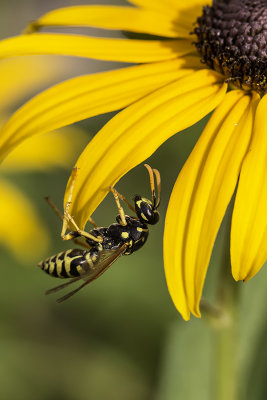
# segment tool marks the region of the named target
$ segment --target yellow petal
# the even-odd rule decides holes
[[[135,8],[127,7],[105,6],[93,6],[83,5],[77,6],[62,8],[51,11],[32,23],[25,32],[30,32],[48,26],[83,26],[130,31],[175,38],[183,36],[189,37],[189,32],[180,28],[176,21],[177,15],[172,16],[149,10],[142,10]]]
[[[192,40],[139,40],[117,39],[94,38],[89,36],[65,34],[36,33],[29,35],[23,35],[7,39],[0,41],[0,57],[6,57],[24,55],[53,54],[93,58],[102,60],[106,60],[128,62],[138,63],[153,62],[173,59],[177,57],[191,52],[193,48],[191,44]]]
[[[226,86],[219,75],[209,70],[203,70],[194,73],[162,88],[147,96],[118,114],[110,121],[102,129],[91,141],[78,160],[76,165],[79,169],[78,176],[71,205],[71,213],[80,226],[84,226],[88,218],[109,191],[109,186],[114,185],[116,181],[128,171],[151,155],[160,145],[172,135],[198,121],[216,107],[225,94]]]
[[[58,77],[59,73],[63,71],[63,64],[54,58],[46,57],[22,57],[18,59],[9,59],[1,60],[0,65],[0,98],[2,99],[1,104],[1,113],[9,108],[13,106],[26,97],[37,90],[43,85],[49,84],[53,78]]]
[[[154,10],[159,11],[163,13],[172,13],[176,12],[180,10],[190,10],[198,6],[204,7],[202,6],[211,4],[211,0],[190,0],[190,2],[187,2],[179,0],[127,0],[128,2],[145,9]]]
[[[10,172],[16,171],[39,170],[47,170],[56,167],[61,167],[68,168],[75,160],[79,151],[88,143],[89,135],[87,135],[81,130],[75,127],[69,127],[62,130],[48,133],[32,137],[19,145],[3,162],[0,170]]]
[[[202,14],[202,8],[212,3],[211,0],[193,0],[189,2],[176,0],[127,0],[131,3],[135,5],[140,7],[142,11],[146,10],[156,12],[162,15],[166,15],[174,19],[175,26],[179,26],[179,33],[182,35],[183,30],[188,33],[181,37],[187,37],[193,29],[193,25],[198,17]]]
[[[0,199],[0,242],[6,246],[20,261],[26,260],[24,261],[30,260],[43,254],[47,247],[49,242],[49,235],[45,228],[43,223],[38,216],[33,206],[25,196],[15,187],[6,181],[2,179],[0,181],[0,190],[1,194]]]
[[[166,277],[169,290],[175,305],[186,321],[190,318],[190,312],[200,318],[199,303],[204,281],[214,242],[226,209],[235,189],[242,162],[250,142],[255,108],[260,96],[255,94],[252,99],[242,91],[232,91],[226,95],[224,100],[215,111],[189,158],[183,168],[174,187],[170,200],[167,213],[164,237],[164,253]]]
[[[2,129],[0,139],[0,158],[3,158],[15,146],[24,139],[34,134],[47,132],[58,128],[92,116],[122,108],[144,96],[158,88],[182,76],[190,73],[199,63],[198,57],[189,57],[185,60],[175,60],[166,62],[137,66],[91,75],[87,75],[71,79],[55,86],[38,95],[27,103],[16,112]]]
[[[267,110],[267,96],[265,95],[259,104],[256,113],[252,142],[248,153],[244,161],[241,172],[235,202],[232,221],[231,242],[232,272],[235,280],[247,280],[254,276],[259,270],[267,259],[267,187],[266,182],[267,160],[267,122],[266,118]]]

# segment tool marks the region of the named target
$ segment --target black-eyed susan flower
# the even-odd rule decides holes
[[[88,145],[77,161],[80,170],[73,197],[71,211],[79,225],[84,226],[88,218],[107,193],[109,187],[128,171],[151,155],[166,139],[215,110],[209,122],[179,176],[170,199],[166,218],[164,238],[164,262],[169,291],[177,308],[186,320],[193,314],[200,317],[199,303],[213,245],[226,208],[237,186],[237,191],[232,221],[231,240],[232,273],[236,280],[247,280],[257,273],[267,258],[267,224],[265,178],[267,159],[266,135],[267,89],[267,13],[266,0],[222,0],[212,1],[194,0],[187,2],[176,0],[130,0],[132,7],[84,6],[69,7],[50,12],[31,24],[23,35],[0,42],[0,57],[30,54],[58,54],[134,63],[138,65],[88,76],[81,76],[62,83],[42,93],[23,106],[5,125],[0,139],[1,155],[7,154],[16,144],[27,136],[57,128],[94,115],[118,109],[125,108],[106,124]],[[81,35],[37,32],[43,27],[48,28],[55,26],[89,26],[154,35],[148,39],[98,38]]]

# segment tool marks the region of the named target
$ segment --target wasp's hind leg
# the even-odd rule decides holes
[[[75,232],[70,232],[66,234],[66,232],[69,227],[70,223],[73,225],[76,231],[79,235],[83,237],[88,238],[96,242],[102,242],[102,237],[96,237],[85,231],[80,229],[78,225],[76,223],[73,218],[69,213],[69,208],[71,203],[73,191],[78,172],[78,168],[74,167],[72,171],[71,177],[70,180],[70,186],[68,198],[66,204],[64,211],[63,222],[61,234],[62,239],[64,240],[68,240],[73,239],[74,236],[75,238]],[[91,218],[91,222],[95,225],[96,225],[92,219]]]
[[[60,211],[50,198],[51,197],[46,196],[48,197],[45,197],[45,200],[48,204],[55,212],[62,221],[63,221],[64,218],[61,212]]]
[[[52,201],[50,198],[51,197],[46,196],[48,197],[45,197],[46,202],[48,203],[51,208],[52,208],[62,221],[64,221],[64,217],[60,211],[57,207]],[[92,224],[94,228],[96,228],[98,227],[94,220],[90,217],[89,217],[88,221]]]
[[[64,218],[62,214],[57,207],[52,201],[49,197],[45,197],[46,202],[49,204],[49,205],[56,213],[63,222]],[[69,239],[72,239],[74,243],[87,249],[91,249],[91,245],[90,247],[88,244],[81,241],[75,238],[75,236],[74,234],[72,238]]]
[[[93,226],[94,228],[98,228],[98,227],[94,220],[90,217],[89,216],[88,220]]]

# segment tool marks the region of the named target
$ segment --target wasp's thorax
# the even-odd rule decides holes
[[[212,6],[207,6],[203,8],[203,14],[197,19],[196,26],[193,33],[197,34],[197,41],[195,44],[204,62],[211,68],[221,73],[231,82],[237,87],[247,90],[254,90],[263,96],[267,91],[267,0],[214,0]]]
[[[149,200],[138,195],[137,194],[134,198],[135,208],[138,219],[144,223],[153,225],[157,223],[159,220],[159,212],[157,211],[157,207]]]

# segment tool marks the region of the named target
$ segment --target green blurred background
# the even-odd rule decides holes
[[[18,262],[5,248],[1,247],[0,320],[0,398],[19,400],[85,400],[135,400],[214,399],[214,344],[216,330],[205,317],[200,320],[183,321],[174,307],[168,293],[165,281],[162,256],[162,245],[164,217],[172,187],[179,172],[205,125],[206,120],[168,140],[147,162],[160,170],[162,179],[161,222],[150,229],[150,237],[145,247],[131,257],[123,257],[103,276],[70,300],[60,305],[55,303],[55,298],[43,296],[45,290],[56,285],[58,281],[48,276],[35,267],[42,255],[31,263]],[[266,342],[266,291],[267,273],[264,267],[261,272],[247,284],[241,284],[240,297],[240,342],[235,357],[239,357],[241,367],[240,384],[243,399],[265,399],[267,391],[266,374],[267,347]],[[68,169],[56,169],[45,172],[15,173],[4,175],[26,193],[36,206],[51,236],[51,245],[45,257],[71,247],[71,243],[63,243],[60,237],[61,223],[43,200],[48,194],[61,207],[66,183],[72,167],[79,153],[77,151]],[[73,1],[10,0],[1,2],[0,25],[1,38],[21,32],[28,22],[51,9],[68,5],[94,3]],[[203,295],[211,300],[216,296],[219,264],[228,257],[224,253],[224,244],[228,229],[225,223],[219,233]],[[119,182],[117,189],[129,198],[137,193],[150,197],[150,191],[147,172],[143,166],[138,166]],[[119,64],[66,58],[66,69],[62,75],[62,79],[83,73],[115,68]],[[99,226],[106,226],[113,222],[117,212],[113,199],[110,195],[95,212],[94,218]],[[81,122],[77,126],[85,131],[85,139],[79,151],[113,114],[109,114]],[[126,4],[115,1],[101,1],[101,4]]]

